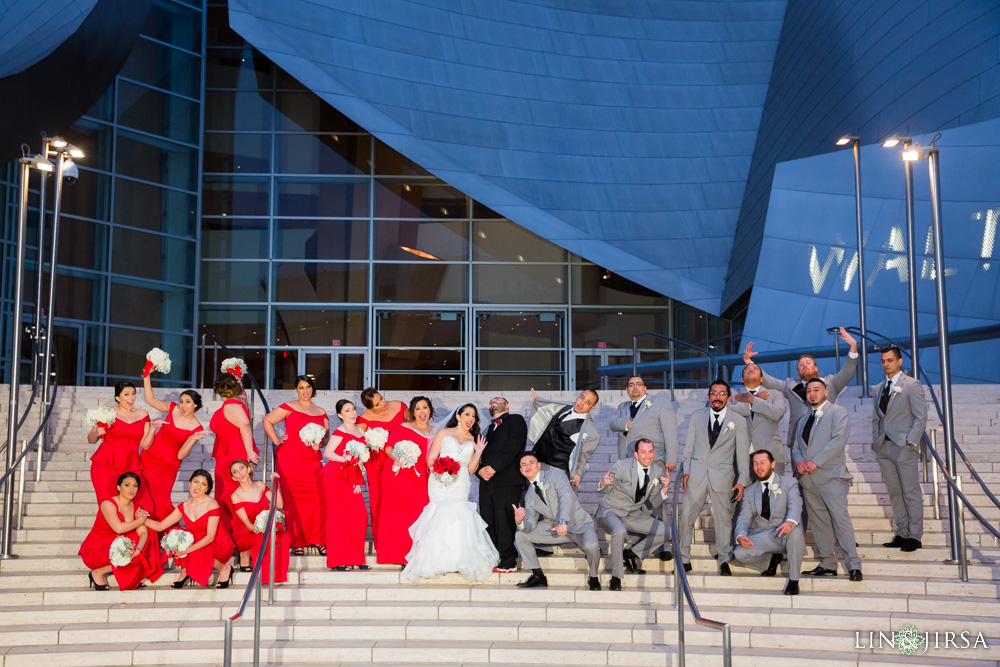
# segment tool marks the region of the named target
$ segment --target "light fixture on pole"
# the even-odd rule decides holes
[[[870,397],[870,389],[868,381],[867,352],[866,301],[865,285],[866,275],[864,266],[863,243],[862,208],[860,157],[860,133],[844,135],[836,141],[836,145],[841,146],[851,144],[853,148],[855,184],[856,216],[856,228],[858,251],[859,312],[861,340],[860,345],[860,375],[859,380],[862,398]]]
[[[43,173],[39,189],[39,206],[36,263],[36,271],[33,332],[36,343],[35,350],[32,359],[32,377],[40,380],[42,352],[41,342],[43,309],[42,305],[44,261],[45,228],[47,193],[47,174]],[[42,132],[42,150],[40,154],[47,159],[56,154],[51,149],[52,141]],[[55,138],[59,141],[66,145],[63,139]]]
[[[912,161],[903,160],[905,185],[905,208],[906,228],[905,237],[907,260],[910,344],[913,377],[919,380],[918,316],[917,305],[917,290],[913,185],[912,170]],[[912,137],[895,134],[882,142],[883,148],[892,148],[902,144],[905,151],[912,146]]]
[[[27,146],[23,145],[24,156],[18,160],[20,171],[17,230],[16,235],[16,252],[14,268],[14,304],[12,322],[11,346],[8,366],[9,384],[8,439],[5,473],[13,468],[15,458],[18,414],[18,397],[20,374],[20,357],[23,309],[23,270],[26,240],[26,228],[30,171],[34,168],[43,172],[52,172],[55,166],[43,156],[27,156]],[[13,500],[13,475],[7,475],[3,506],[3,528],[0,532],[0,559],[17,558],[11,551]]]
[[[940,369],[941,401],[947,472],[954,480],[956,472],[953,405],[951,386],[949,343],[943,241],[942,210],[940,185],[939,151],[933,144],[942,136],[938,133],[927,148],[912,143],[900,152],[900,159],[906,163],[924,159],[928,160],[932,222],[933,267],[937,312],[938,341]],[[948,486],[949,520],[951,535],[951,560],[957,562],[959,558],[958,549],[958,532],[957,497],[953,486]]]

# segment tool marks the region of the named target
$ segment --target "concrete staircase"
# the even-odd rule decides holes
[[[517,590],[524,573],[495,575],[485,584],[471,585],[456,574],[418,585],[400,579],[398,568],[377,566],[369,572],[330,572],[319,556],[292,557],[289,583],[275,588],[275,603],[262,608],[262,664],[370,664],[677,665],[677,611],[673,604],[673,563],[646,560],[647,575],[627,575],[622,592],[604,590],[596,593],[586,589],[586,564],[580,553],[568,546],[542,562],[550,583],[548,589]],[[930,483],[924,485],[927,506],[924,548],[910,555],[877,546],[893,537],[888,500],[869,442],[871,406],[851,387],[840,401],[853,415],[849,463],[856,480],[849,498],[866,580],[853,584],[845,577],[801,580],[801,596],[783,596],[784,572],[772,580],[735,566],[733,578],[719,578],[709,545],[714,533],[707,509],[696,530],[691,585],[703,616],[731,623],[735,665],[946,664],[997,665],[1000,660],[1000,606],[997,602],[1000,548],[971,516],[966,521],[970,550],[970,582],[958,581],[956,566],[943,563],[949,556],[945,520],[933,520]],[[45,452],[41,482],[26,482],[25,514],[15,533],[14,560],[0,561],[0,652],[3,667],[34,665],[222,664],[223,619],[234,613],[248,575],[238,575],[236,590],[171,589],[172,573],[142,590],[97,592],[87,589],[86,570],[76,553],[95,516],[83,415],[86,409],[112,402],[109,388],[72,388],[60,391],[53,430],[54,450]],[[1000,461],[994,452],[1000,439],[1000,386],[956,386],[957,438],[988,484],[1000,489]],[[694,624],[686,611],[687,665],[721,665],[721,634]],[[609,434],[593,457],[580,497],[590,511],[597,505],[596,484],[617,454]],[[878,639],[909,623],[930,636],[928,652],[908,656]],[[253,605],[234,628],[234,664],[249,664],[253,633]],[[187,474],[197,467],[211,468],[210,437],[183,464],[174,500],[185,498]],[[704,391],[677,394],[682,440],[689,413],[704,404]],[[433,394],[439,412],[470,399],[486,406],[486,394]],[[1000,513],[967,478],[966,491],[989,520],[998,521]],[[622,393],[604,392],[596,421],[603,431]],[[945,633],[968,633],[970,648],[945,647]],[[526,413],[531,406],[527,391],[509,395],[514,411]],[[317,402],[331,410],[343,393],[323,392]],[[221,402],[208,400],[200,418],[204,425]],[[290,398],[290,392],[268,392],[272,406]],[[971,647],[981,632],[989,648]]]

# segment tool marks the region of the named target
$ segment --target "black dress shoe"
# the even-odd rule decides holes
[[[733,576],[728,562],[722,563],[719,567],[719,576]]]
[[[634,574],[645,574],[646,572],[642,567],[642,560],[630,549],[623,549],[623,561],[627,572]]]
[[[614,591],[621,591],[622,589],[621,584],[621,580],[616,577],[611,577],[609,585],[609,590]]]
[[[691,572],[693,568],[691,564],[689,563],[683,563],[683,568],[685,572]]]
[[[918,549],[922,548],[922,544],[920,540],[913,538],[907,538],[901,548],[901,552],[912,552]]]
[[[658,556],[661,561],[668,562],[673,560],[673,552],[666,550],[659,552]]]
[[[789,580],[784,590],[784,595],[799,595],[799,582],[796,580]]]
[[[532,574],[528,579],[523,582],[518,583],[516,587],[524,588],[547,587],[547,578],[543,575]]]
[[[821,566],[816,566],[813,570],[807,571],[803,571],[802,574],[809,576],[837,576],[837,569],[828,569]]]
[[[553,552],[554,551],[540,548],[536,548],[535,551],[536,555],[542,557],[549,557],[553,555]]]
[[[863,580],[863,576],[860,569],[853,569],[849,571],[849,577],[850,581],[855,582],[859,582]]]
[[[776,576],[778,567],[783,559],[783,554],[772,554],[768,567],[761,574],[761,576],[772,577]]]
[[[882,546],[888,548],[901,548],[906,542],[906,538],[897,535],[889,542],[883,543]]]
[[[601,591],[601,585],[599,579],[596,577],[589,577],[588,580],[589,590],[594,591]]]

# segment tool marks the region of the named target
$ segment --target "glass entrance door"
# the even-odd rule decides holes
[[[419,390],[452,391],[464,390],[468,387],[467,372],[469,365],[467,345],[467,311],[463,309],[444,309],[380,308],[374,310],[375,358],[374,363],[375,386],[380,389],[414,391]]]
[[[310,374],[318,390],[333,390],[360,391],[369,385],[369,375],[367,369],[367,351],[362,348],[336,348],[329,349],[303,350],[299,357],[299,374]]]
[[[631,352],[624,354],[622,350],[593,349],[589,350],[574,350],[572,354],[573,358],[572,368],[574,375],[571,385],[580,390],[585,389],[599,390],[603,389],[624,390],[627,383],[627,378],[621,378],[610,380],[605,387],[597,371],[599,367],[609,365],[632,364],[632,357]]]

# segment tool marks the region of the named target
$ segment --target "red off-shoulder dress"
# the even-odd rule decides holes
[[[171,495],[178,473],[181,462],[177,457],[177,453],[192,434],[204,429],[200,425],[194,429],[181,429],[174,424],[173,415],[178,404],[171,402],[167,413],[166,422],[155,435],[151,447],[140,454],[140,463],[145,480],[152,509],[151,514],[152,518],[158,521],[164,520],[174,510]]]
[[[243,401],[234,398],[227,399],[213,415],[210,421],[210,428],[215,434],[215,441],[212,455],[215,460],[215,491],[214,496],[222,509],[221,518],[223,526],[228,534],[231,529],[232,510],[231,495],[240,486],[230,475],[230,464],[236,460],[246,460],[247,456],[239,428],[224,416],[224,407],[231,404],[239,404],[250,420],[250,413]],[[252,451],[260,453],[255,443]]]
[[[381,508],[381,484],[382,474],[387,458],[383,452],[372,451],[369,460],[365,463],[365,467],[368,484],[368,501],[371,514],[373,540],[377,551],[378,547],[380,514]],[[394,429],[405,421],[405,409],[401,408],[392,418],[387,421],[368,420],[359,416],[356,423],[366,425],[368,429],[381,428],[391,434]]]
[[[176,559],[177,565],[185,570],[187,575],[201,585],[207,587],[216,559],[224,563],[232,557],[234,546],[229,531],[224,528],[221,521],[212,542],[181,558]],[[184,518],[185,529],[193,535],[195,544],[207,535],[209,518],[213,516],[221,516],[220,508],[214,508],[208,511],[196,520],[192,520],[185,512],[183,503],[177,506]]]
[[[266,535],[248,531],[238,517],[234,517],[233,530],[233,538],[238,550],[243,551],[250,550],[254,564],[258,560]],[[290,556],[289,535],[279,523],[275,533],[275,551],[277,555],[275,562],[275,582],[286,582]],[[262,513],[266,514],[270,507],[267,497],[269,489],[265,488],[257,502],[238,502],[233,505],[234,512],[244,509],[251,524],[255,522],[258,515]],[[262,565],[262,580],[264,584],[268,584],[270,579],[270,550],[265,553],[264,561]]]
[[[291,413],[285,418],[285,439],[276,451],[276,467],[279,474],[291,548],[326,544],[326,504],[322,473],[322,453],[303,442],[299,435],[300,430],[308,424],[313,423],[323,427],[327,415],[313,416],[297,410],[286,402],[279,407]]]
[[[326,520],[327,552],[327,567],[359,565],[365,563],[365,542],[368,520],[368,516],[363,495],[353,491],[355,485],[363,485],[364,480],[358,465],[354,463],[330,461],[323,467],[323,476],[327,506]],[[357,438],[350,434],[337,430],[331,436],[341,436],[341,441],[335,449],[336,454],[343,456],[348,441],[354,440],[363,442],[363,438]]]
[[[149,415],[130,423],[117,418],[108,431],[105,439],[91,457],[90,475],[98,504],[103,500],[117,495],[117,480],[122,473],[133,472],[142,476],[138,452],[146,424],[150,423]],[[147,481],[141,480],[139,492],[133,502],[147,500]]]
[[[135,557],[129,565],[122,567],[113,567],[112,574],[121,591],[137,588],[146,577],[152,582],[157,580],[163,573],[157,532],[149,530],[143,550]],[[109,552],[112,542],[119,536],[110,526],[99,508],[92,529],[83,542],[78,553],[87,567],[93,570],[111,565]],[[138,545],[139,537],[137,532],[133,530],[123,535]],[[115,505],[119,520],[126,524],[126,519],[114,499],[110,498]],[[133,500],[133,509],[140,506]]]
[[[411,441],[420,447],[420,455],[413,468],[402,468],[393,473],[393,459],[387,457],[382,471],[380,519],[376,554],[378,564],[406,564],[406,555],[412,547],[412,538],[409,531],[410,527],[417,519],[428,502],[428,472],[426,462],[427,453],[431,440],[410,428],[405,423],[392,430],[386,446],[393,446],[403,441]]]

